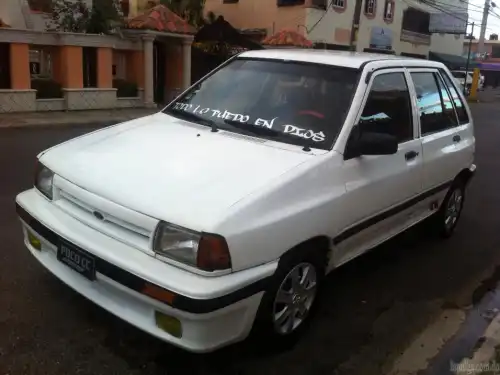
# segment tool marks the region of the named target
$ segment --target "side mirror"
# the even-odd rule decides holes
[[[389,155],[397,153],[398,149],[398,143],[397,138],[391,135],[383,133],[367,132],[362,132],[358,141],[358,149],[361,155]]]
[[[352,131],[344,157],[345,160],[363,155],[389,155],[397,153],[398,147],[398,142],[397,138],[391,135],[384,133],[365,131],[361,132],[358,126],[355,126]]]

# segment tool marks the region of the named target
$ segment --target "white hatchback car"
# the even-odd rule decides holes
[[[39,154],[34,188],[17,195],[16,202],[27,248],[39,262],[66,284],[110,312],[158,338],[194,352],[206,352],[245,339],[255,326],[277,341],[294,339],[305,327],[324,275],[422,220],[432,217],[430,229],[451,236],[462,211],[466,186],[475,170],[474,159],[475,141],[470,110],[447,69],[441,63],[381,55],[302,50],[269,50],[245,52],[235,57],[192,86],[159,113],[103,129],[66,142]]]

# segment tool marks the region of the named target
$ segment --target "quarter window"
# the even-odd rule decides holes
[[[441,74],[444,79],[444,81],[450,92],[454,102],[456,111],[458,118],[459,124],[465,124],[469,123],[469,120],[467,112],[455,86],[446,72],[442,71]]]
[[[454,110],[446,107],[439,84],[437,73],[426,72],[411,74],[415,87],[420,115],[421,134],[425,135],[445,130],[456,125],[456,116]],[[442,89],[446,93],[443,85]],[[449,103],[449,97],[447,96]]]
[[[410,98],[407,84],[404,73],[387,73],[376,76],[373,80],[369,95],[359,122],[360,130],[373,132],[384,133],[395,136],[400,143],[413,139],[413,130]]]

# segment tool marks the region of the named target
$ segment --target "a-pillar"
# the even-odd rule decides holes
[[[153,42],[156,36],[152,35],[145,35],[141,38],[143,39],[144,67],[144,102],[145,106],[150,107],[155,107],[154,98],[154,86],[153,63]]]
[[[191,57],[192,39],[183,39],[182,44],[182,86],[183,90],[187,89],[191,84]]]

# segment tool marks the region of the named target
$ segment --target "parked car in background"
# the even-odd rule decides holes
[[[40,263],[70,287],[118,317],[163,340],[193,352],[208,352],[246,338],[253,329],[261,334],[255,337],[277,344],[297,339],[307,326],[326,274],[427,218],[429,232],[451,237],[461,216],[467,185],[477,168],[474,163],[475,143],[472,117],[466,100],[443,63],[384,55],[358,54],[328,51],[283,49],[245,52],[232,58],[179,96],[159,113],[93,132],[48,149],[38,155],[34,187],[16,196],[16,208],[22,224],[25,246]]]
[[[467,72],[464,70],[452,70],[451,72],[453,76],[456,80],[461,86],[463,88],[466,83],[467,87],[467,91],[465,92],[469,93],[472,85],[473,79],[473,71],[469,71]],[[484,83],[485,79],[484,75],[480,74],[480,76],[478,86],[478,90],[482,90],[484,87]]]

